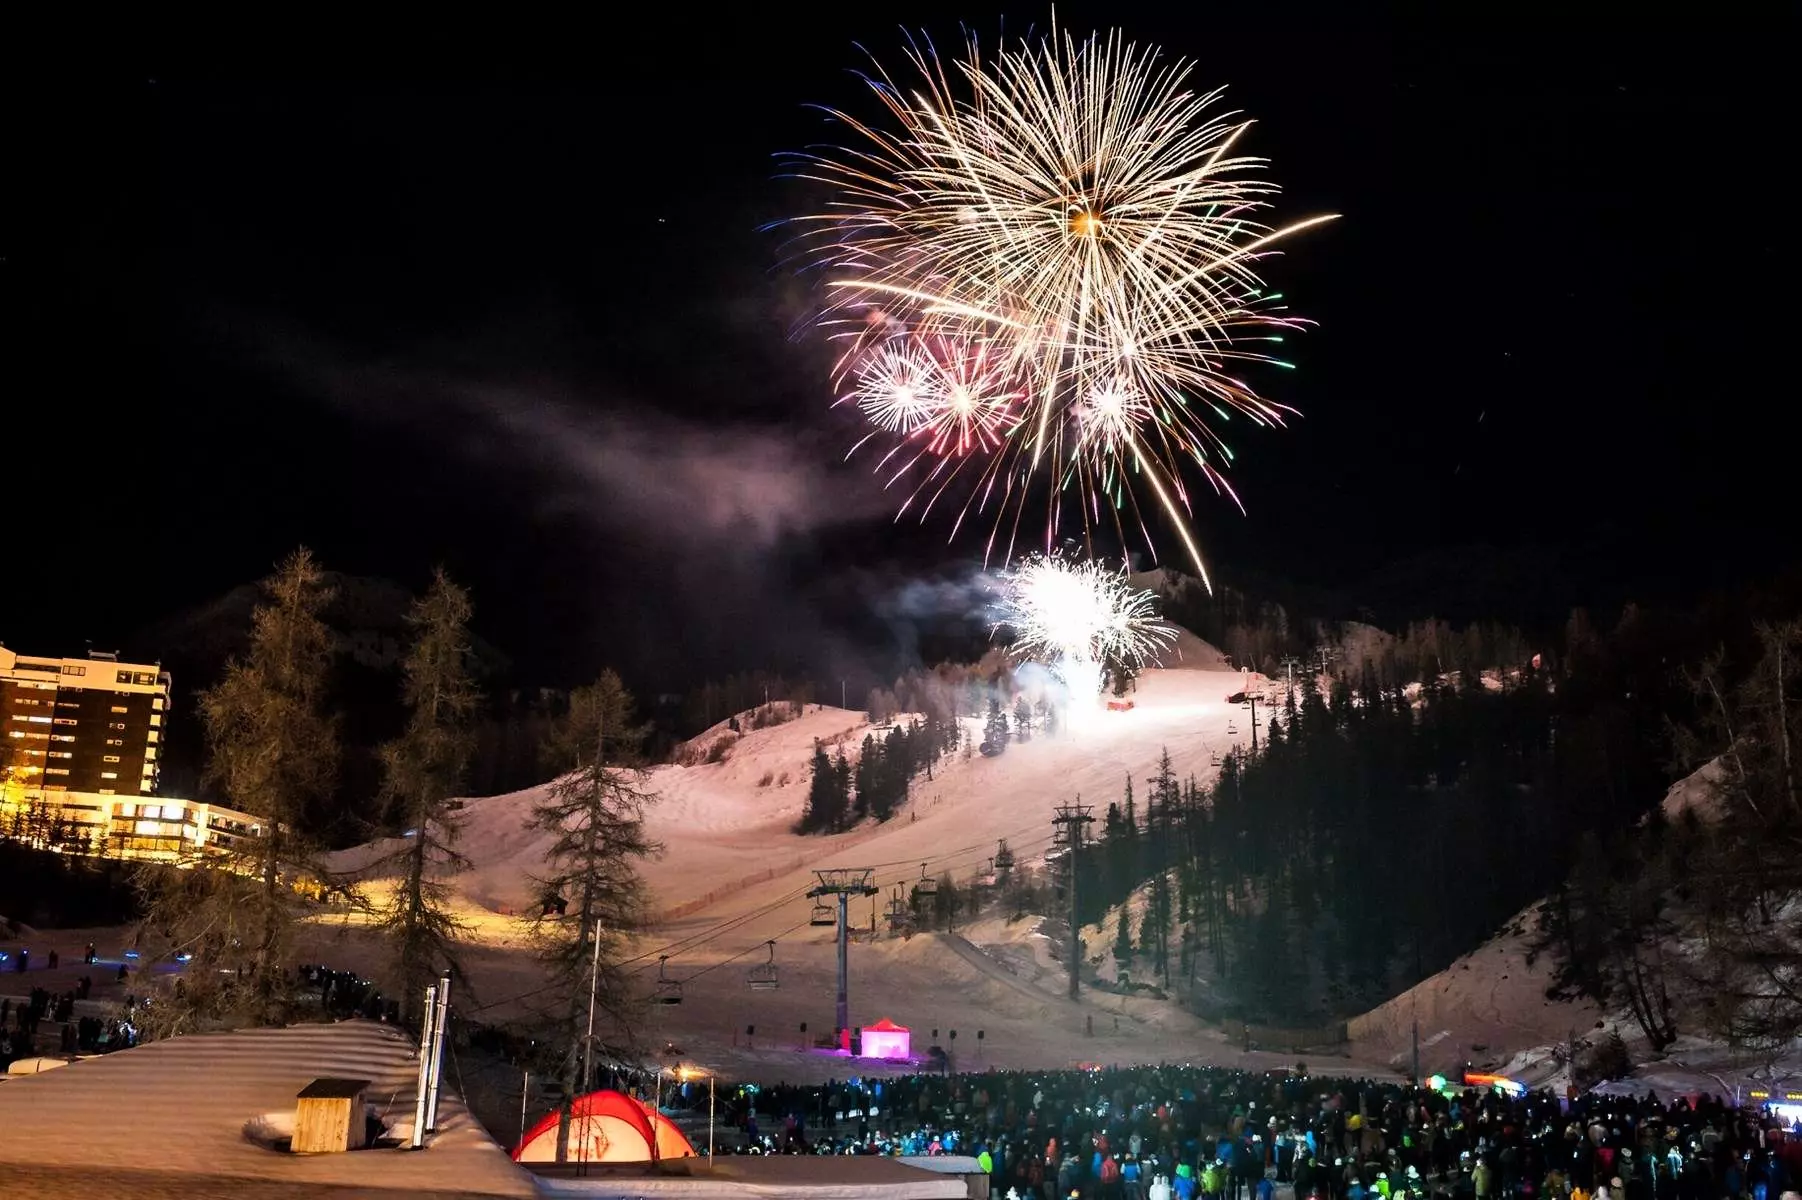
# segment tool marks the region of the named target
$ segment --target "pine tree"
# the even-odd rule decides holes
[[[844,814],[840,804],[841,799],[836,770],[820,742],[816,739],[811,768],[811,781],[807,803],[800,827],[801,833],[828,832],[835,831],[843,821]]]
[[[833,811],[838,814],[837,823],[831,829],[836,832],[849,817],[851,810],[853,772],[842,743],[838,748],[834,762],[833,780],[835,792]]]
[[[403,1003],[411,1003],[443,967],[462,975],[453,944],[468,928],[452,912],[443,875],[467,869],[469,861],[455,849],[461,827],[451,802],[463,779],[472,746],[471,721],[479,699],[471,675],[471,652],[468,628],[471,610],[468,594],[439,569],[426,595],[415,601],[407,617],[415,638],[403,665],[405,702],[410,714],[402,736],[382,748],[385,798],[406,822],[405,846],[384,864],[401,876],[380,918],[380,930],[392,940]]]
[[[891,729],[883,744],[881,756],[881,769],[878,774],[878,790],[872,801],[871,811],[878,821],[887,821],[906,799],[912,767],[910,754],[911,738],[898,727]]]
[[[663,850],[644,830],[644,811],[656,798],[643,788],[644,774],[635,763],[646,729],[635,722],[632,699],[617,674],[607,669],[594,684],[573,691],[568,712],[553,730],[546,749],[562,759],[565,769],[533,811],[533,824],[553,837],[546,854],[547,875],[535,881],[548,902],[533,929],[539,958],[546,971],[548,990],[567,998],[560,1029],[568,1049],[561,1064],[565,1097],[578,1095],[580,1044],[592,980],[596,1007],[626,1028],[635,1005],[628,974],[619,963],[624,945],[644,923],[646,891],[635,864]],[[567,1143],[568,1106],[566,1102],[559,1135],[560,1151]]]
[[[1030,740],[1032,720],[1032,709],[1027,699],[1023,693],[1017,700],[1014,710],[1014,726],[1016,741],[1023,742]]]
[[[291,932],[308,903],[298,884],[318,878],[301,822],[309,806],[332,790],[338,759],[337,724],[323,709],[333,639],[321,616],[332,595],[312,554],[303,547],[289,556],[263,584],[264,599],[255,610],[248,650],[229,662],[220,681],[198,698],[209,752],[205,778],[232,806],[261,818],[260,834],[195,864],[192,870],[157,872],[145,924],[168,939],[168,952],[193,955],[181,995],[159,999],[148,1020],[151,1037],[183,1032],[202,1022],[278,1024],[285,1022],[293,975],[289,961]]]
[[[934,892],[933,901],[935,919],[943,923],[945,929],[949,932],[954,930],[956,918],[962,909],[964,899],[947,871],[938,878]]]
[[[851,818],[853,822],[861,820],[870,814],[882,788],[883,756],[882,747],[875,739],[873,734],[865,734],[854,776],[855,794],[852,806]]]
[[[1006,715],[1003,712],[998,698],[990,698],[988,714],[984,729],[984,752],[998,754],[1004,751],[1009,741],[1009,733]]]
[[[1116,937],[1112,951],[1118,971],[1123,972],[1127,970],[1133,956],[1133,936],[1130,896],[1120,903],[1119,919]]]

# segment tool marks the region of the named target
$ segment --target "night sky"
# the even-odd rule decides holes
[[[790,333],[810,301],[762,224],[806,206],[771,156],[834,137],[811,103],[861,105],[858,43],[895,62],[902,20],[952,44],[959,15],[992,35],[995,11],[854,6],[811,18],[669,7],[590,47],[546,37],[410,69],[396,61],[219,76],[180,67],[63,83],[39,95],[42,203],[6,232],[4,429],[16,505],[37,504],[37,525],[14,526],[0,638],[38,653],[128,643],[137,629],[256,577],[303,540],[333,568],[420,584],[439,561],[474,589],[479,629],[536,681],[568,683],[608,661],[671,683],[757,665],[818,668],[893,651],[881,630],[905,581],[966,571],[980,541],[945,545],[948,522],[901,528],[864,464],[840,462],[858,427],[832,400],[822,340]],[[1288,5],[1263,22],[1217,23],[1198,5],[1058,5],[1059,21],[1078,32],[1106,23],[1200,61],[1198,79],[1258,120],[1246,148],[1272,159],[1284,219],[1337,211],[1344,219],[1294,241],[1266,277],[1320,327],[1290,342],[1299,369],[1256,376],[1266,394],[1306,414],[1285,432],[1237,431],[1235,481],[1251,512],[1204,503],[1195,530],[1227,584],[1244,570],[1352,592],[1397,564],[1443,561],[1474,545],[1532,562],[1565,606],[1633,595],[1676,596],[1768,575],[1797,555],[1788,339],[1791,214],[1777,211],[1790,133],[1776,25],[1490,29],[1312,22]],[[1010,9],[1014,32],[1047,10]]]

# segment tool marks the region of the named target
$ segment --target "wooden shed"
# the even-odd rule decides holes
[[[364,1093],[370,1085],[369,1080],[323,1077],[314,1080],[297,1094],[297,1105],[291,1149],[295,1153],[336,1153],[364,1147],[366,1140]]]

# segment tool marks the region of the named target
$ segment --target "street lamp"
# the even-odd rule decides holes
[[[715,1077],[712,1072],[692,1067],[681,1067],[676,1072],[678,1078],[685,1082],[705,1077],[709,1084],[709,1119],[708,1156],[710,1166],[714,1157],[715,1127]]]

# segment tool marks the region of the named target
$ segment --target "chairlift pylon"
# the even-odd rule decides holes
[[[779,981],[778,968],[774,961],[775,940],[771,940],[766,943],[769,955],[767,963],[753,965],[747,973],[747,981],[749,989],[755,991],[779,990]]]
[[[653,1003],[664,1005],[673,1005],[682,1003],[683,999],[682,985],[681,981],[669,979],[666,974],[667,955],[659,957],[659,973],[653,996]]]

